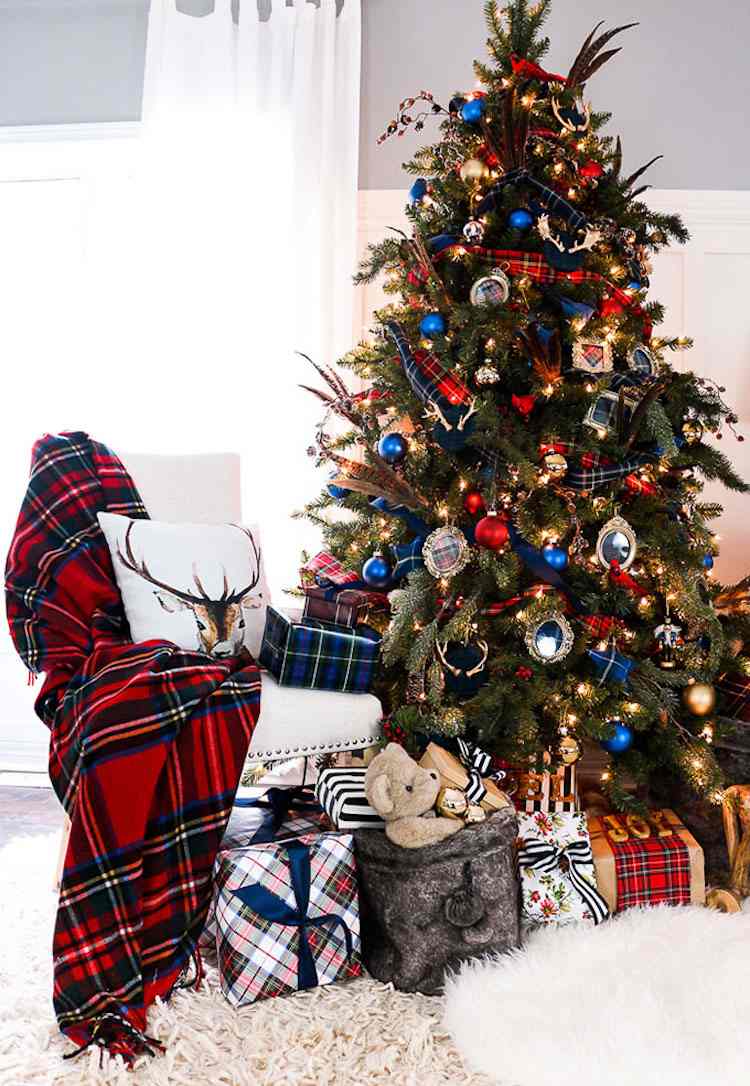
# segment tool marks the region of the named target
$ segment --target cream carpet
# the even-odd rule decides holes
[[[211,966],[203,992],[178,992],[170,1003],[156,1005],[149,1016],[149,1032],[168,1046],[166,1055],[139,1061],[133,1073],[127,1072],[119,1061],[106,1061],[100,1070],[98,1050],[91,1050],[74,1061],[62,1062],[61,1055],[72,1048],[58,1033],[51,1007],[51,936],[56,898],[50,887],[60,838],[53,836],[16,838],[0,852],[0,1083],[4,1086],[83,1086],[90,1083],[111,1086],[355,1086],[487,1086],[491,1079],[468,1072],[441,1024],[442,1000],[402,994],[368,979],[330,986],[288,998],[271,1000],[237,1011],[223,1001]]]
[[[445,1023],[475,1069],[503,1075],[505,1083],[521,1086],[745,1086],[750,1080],[750,913],[726,915],[703,908],[660,908],[629,911],[595,930],[572,926],[534,934],[521,952],[465,967],[447,986]]]

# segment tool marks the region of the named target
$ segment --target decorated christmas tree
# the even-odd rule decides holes
[[[712,441],[738,422],[715,383],[671,365],[691,341],[657,336],[664,308],[648,296],[651,254],[689,237],[678,216],[654,213],[640,198],[647,166],[626,169],[620,140],[606,133],[609,115],[588,105],[589,82],[616,53],[624,27],[592,30],[565,75],[544,68],[549,41],[541,34],[550,0],[515,0],[502,10],[487,0],[489,61],[475,63],[479,89],[458,93],[443,107],[426,91],[405,100],[381,140],[435,124],[436,142],[422,148],[404,168],[414,177],[408,199],[409,236],[398,231],[371,248],[357,278],[364,283],[382,274],[392,302],[376,313],[372,342],[361,343],[338,363],[355,374],[347,383],[331,367],[317,367],[324,383],[315,390],[326,405],[314,452],[332,473],[326,491],[303,512],[322,527],[328,550],[374,589],[389,594],[389,611],[373,620],[382,626],[382,695],[388,716],[386,733],[416,748],[429,736],[465,737],[510,764],[574,762],[588,737],[613,755],[605,784],[615,805],[634,804],[632,781],[645,787],[650,774],[678,769],[709,798],[722,787],[712,750],[716,676],[735,666],[736,641],[747,633],[747,619],[721,613],[729,593],[709,577],[718,545],[710,524],[722,509],[700,498],[705,479],[745,492],[747,487]]]

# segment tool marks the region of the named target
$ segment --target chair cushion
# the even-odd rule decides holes
[[[382,710],[379,700],[371,694],[354,694],[280,686],[270,674],[263,672],[260,717],[252,738],[249,757],[266,761],[368,747],[380,742]]]

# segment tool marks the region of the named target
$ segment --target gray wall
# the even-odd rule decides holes
[[[591,79],[588,89],[594,105],[613,112],[610,130],[623,136],[626,166],[636,167],[659,152],[666,157],[649,171],[648,179],[656,188],[743,189],[750,187],[750,146],[745,119],[749,92],[750,7],[739,0],[650,0],[633,0],[626,4],[612,0],[557,0],[546,27],[552,44],[546,61],[551,70],[565,72],[587,33],[602,18],[608,27],[638,20],[641,25],[622,34],[624,50]],[[473,87],[472,60],[485,54],[486,35],[481,0],[363,0],[362,133],[360,163],[360,188],[404,188],[410,183],[399,168],[428,133],[394,138],[378,148],[376,141],[402,98],[427,88],[445,105],[453,90]]]

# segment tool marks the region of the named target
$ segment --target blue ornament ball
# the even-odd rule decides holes
[[[331,497],[337,500],[341,500],[347,497],[351,492],[350,490],[336,484],[331,481],[326,484],[326,490]],[[339,473],[335,471],[331,474],[331,479],[334,479]]]
[[[613,737],[609,739],[600,741],[601,747],[610,753],[617,754],[623,753],[629,749],[632,744],[634,736],[632,729],[618,720],[612,721],[615,726],[615,733]]]
[[[445,320],[441,314],[437,312],[432,312],[425,315],[422,319],[419,326],[421,335],[428,339],[444,333],[446,329],[446,324]]]
[[[531,212],[524,208],[516,208],[508,215],[508,223],[510,227],[516,230],[523,231],[530,229],[534,222],[534,217]]]
[[[417,178],[412,185],[409,191],[409,200],[412,205],[418,204],[424,197],[427,193],[428,189],[428,181],[424,178]]]
[[[384,588],[390,580],[391,576],[391,567],[382,555],[383,554],[376,553],[369,558],[364,564],[362,568],[362,577],[369,586],[378,589]]]
[[[709,570],[713,569],[714,565],[714,557],[710,554],[705,554],[702,559],[702,564],[705,569]]]
[[[568,554],[565,549],[548,543],[543,549],[542,553],[547,563],[554,569],[560,571],[565,569],[568,564]]]
[[[404,460],[408,452],[408,441],[399,433],[393,432],[384,435],[379,441],[377,449],[379,456],[389,464],[399,464]]]
[[[465,102],[461,108],[461,116],[463,121],[467,123],[474,124],[478,123],[481,119],[485,111],[485,102],[483,98],[474,98]]]

